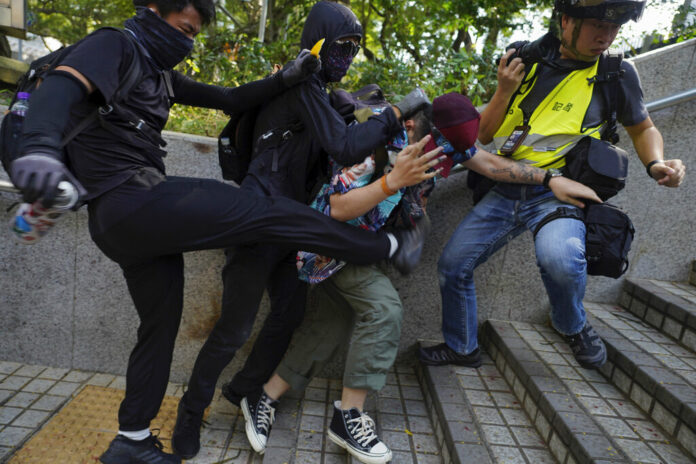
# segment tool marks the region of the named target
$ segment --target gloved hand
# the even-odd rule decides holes
[[[281,71],[281,77],[286,87],[291,87],[307,79],[313,74],[318,72],[321,68],[321,62],[320,58],[313,56],[308,49],[303,49],[295,60],[288,63]]]
[[[415,88],[400,101],[393,105],[399,109],[403,120],[407,119],[425,106],[431,103],[429,99],[423,90],[419,88]]]
[[[80,193],[84,195],[84,189],[60,160],[56,159],[56,155],[46,150],[32,152],[15,160],[10,167],[10,176],[13,183],[22,193],[24,202],[32,203],[40,199],[43,206],[48,208],[52,206],[58,192],[58,184],[65,179],[75,186]]]

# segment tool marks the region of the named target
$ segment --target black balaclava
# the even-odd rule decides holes
[[[158,14],[148,8],[138,6],[136,15],[125,21],[124,26],[135,35],[137,39],[143,46],[156,65],[161,70],[169,70],[185,59],[193,47],[193,40],[172,26]]]
[[[344,77],[352,62],[353,58],[350,48],[335,43],[336,41],[350,37],[362,38],[363,32],[361,24],[353,12],[346,6],[328,1],[320,1],[313,6],[308,16],[304,26],[301,42],[301,48],[311,49],[314,44],[321,39],[327,39],[320,53],[322,64],[320,75],[324,82],[338,82]]]

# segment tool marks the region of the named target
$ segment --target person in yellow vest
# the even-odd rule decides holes
[[[559,37],[551,33],[518,49],[510,49],[500,62],[498,70],[498,88],[481,117],[479,140],[484,144],[495,142],[499,154],[528,165],[531,173],[541,170],[545,171],[543,186],[535,185],[534,174],[530,174],[528,185],[497,183],[462,221],[444,249],[438,265],[443,311],[443,331],[445,343],[419,349],[419,358],[424,364],[435,365],[454,364],[477,368],[481,362],[477,336],[477,309],[473,270],[510,240],[527,229],[534,232],[544,218],[562,207],[585,207],[580,199],[563,199],[553,194],[555,184],[561,182],[566,153],[584,136],[599,138],[611,123],[608,110],[615,109],[617,120],[625,127],[649,176],[662,186],[677,187],[684,177],[685,168],[681,160],[664,160],[662,136],[652,122],[645,107],[639,79],[633,64],[621,60],[616,96],[605,101],[600,86],[596,85],[601,56],[606,55],[622,24],[640,18],[646,1],[608,0],[555,0],[555,7],[560,23]],[[565,336],[578,363],[585,368],[598,368],[606,361],[606,349],[601,339],[588,323],[582,301],[586,287],[585,228],[584,222],[569,218],[561,218],[546,223],[536,232],[535,247],[538,266],[551,303],[551,322],[556,331]]]

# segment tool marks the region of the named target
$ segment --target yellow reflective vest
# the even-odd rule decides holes
[[[597,75],[599,60],[592,66],[571,72],[550,92],[532,112],[527,123],[530,127],[529,134],[510,157],[515,160],[520,160],[537,167],[546,169],[563,167],[565,163],[565,155],[582,137],[589,135],[599,139],[601,125],[590,128],[581,127],[593,95],[594,82],[591,78]],[[527,76],[528,87],[517,93],[501,125],[494,135],[495,146],[498,150],[517,126],[523,125],[524,117],[520,104],[533,88],[536,81],[538,63],[533,65]]]

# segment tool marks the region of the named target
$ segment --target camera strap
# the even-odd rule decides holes
[[[601,92],[606,106],[605,111],[605,124],[601,131],[601,139],[614,144],[618,143],[619,139],[617,131],[618,96],[620,89],[620,80],[623,75],[623,70],[621,70],[621,63],[623,59],[623,53],[611,51],[600,56],[597,75],[590,79],[589,82],[601,85]]]

